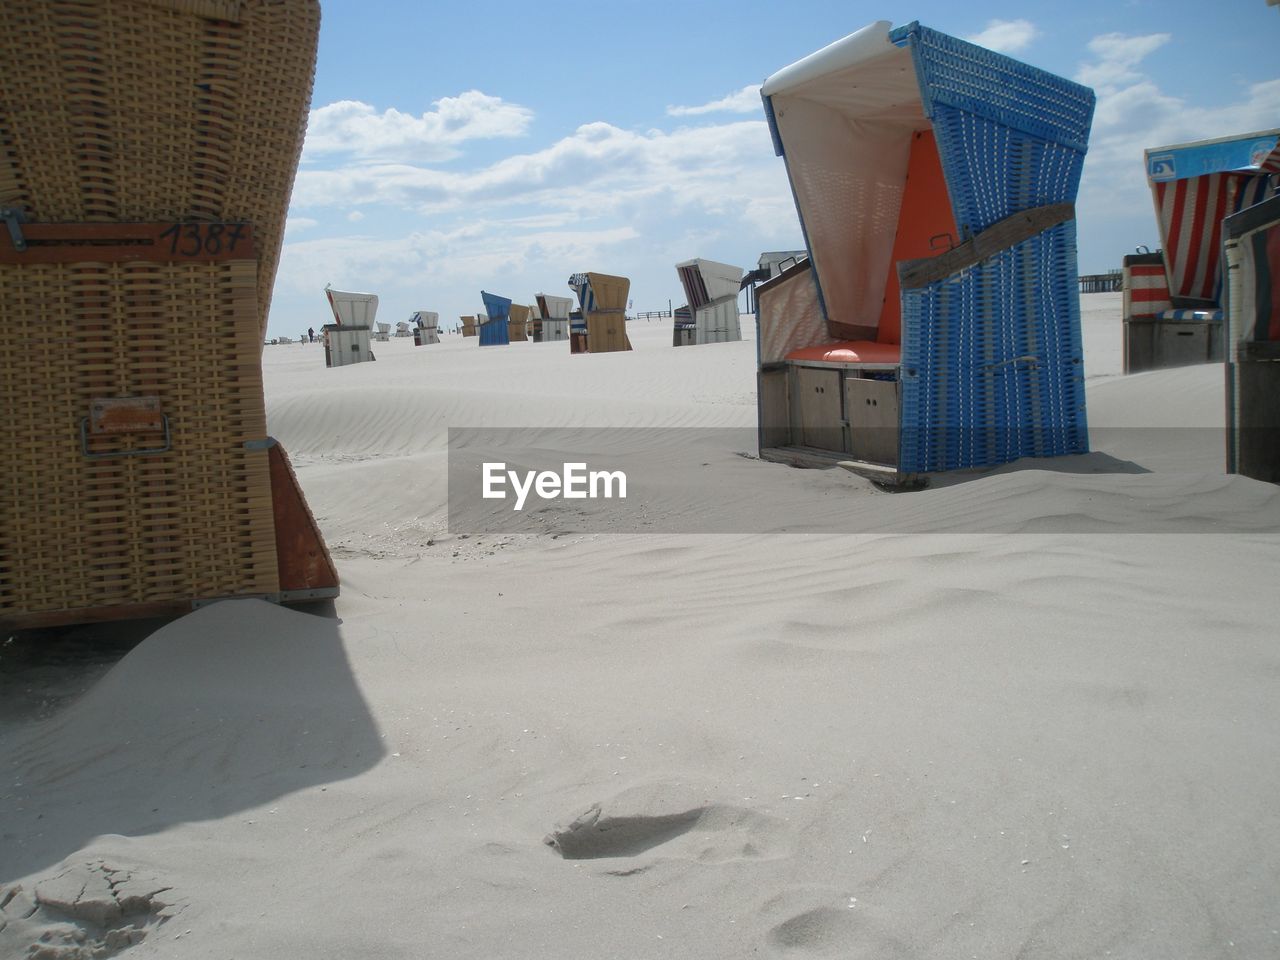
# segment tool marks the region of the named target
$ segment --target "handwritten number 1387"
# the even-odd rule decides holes
[[[244,224],[201,223],[173,224],[159,235],[161,239],[170,238],[170,254],[186,257],[195,257],[203,255],[215,256],[220,254],[233,252],[244,234]]]

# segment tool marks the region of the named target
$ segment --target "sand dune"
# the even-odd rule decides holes
[[[70,958],[101,947],[136,957],[1196,957],[1275,957],[1280,945],[1274,895],[1280,887],[1277,600],[1280,510],[1275,488],[1221,472],[1222,367],[1118,376],[1118,296],[1084,297],[1093,454],[950,476],[918,494],[885,494],[844,470],[802,471],[752,460],[754,343],[669,349],[669,325],[633,325],[634,353],[571,358],[564,343],[486,349],[448,335],[440,345],[378,344],[379,362],[324,371],[318,346],[281,346],[264,351],[270,427],[289,449],[343,574],[343,597],[320,615],[237,600],[174,621],[133,650],[84,696],[45,721],[11,722],[0,735],[0,956],[25,956],[33,943]],[[567,428],[679,428],[668,448],[620,443],[610,454],[670,478],[614,536],[603,512],[559,511],[544,518],[542,535],[448,531],[447,428],[514,427],[555,455]],[[695,471],[711,471],[726,494],[717,503],[687,488]],[[40,884],[84,885],[32,913]]]

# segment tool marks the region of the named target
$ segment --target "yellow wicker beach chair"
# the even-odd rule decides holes
[[[23,317],[24,342],[0,358],[0,442],[8,453],[0,472],[0,625],[11,628],[165,614],[224,597],[307,599],[337,595],[337,575],[282,449],[266,433],[260,356],[286,213],[308,113],[319,23],[316,0],[5,0],[0,9],[0,298],[8,315]]]

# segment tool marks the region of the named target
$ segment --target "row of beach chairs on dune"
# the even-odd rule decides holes
[[[320,17],[318,0],[84,0],[71,8],[38,0],[7,0],[0,8],[0,220],[0,298],[30,333],[27,348],[3,354],[0,509],[0,627],[11,629],[182,612],[221,598],[251,596],[285,603],[337,596],[338,574],[281,445],[267,434],[260,353],[312,88]],[[760,454],[792,463],[840,463],[888,484],[911,483],[934,472],[1088,451],[1075,241],[1075,201],[1095,103],[1088,88],[920,25],[879,21],[769,76],[761,89],[768,129],[788,174],[808,254],[756,288]],[[1273,172],[1275,137],[1267,151],[1224,159],[1206,181],[1186,182],[1183,153],[1148,158],[1163,218],[1168,296],[1159,314],[1213,297],[1223,324],[1233,469],[1278,481],[1276,399],[1280,394],[1280,311],[1273,281],[1280,241]],[[588,271],[569,279],[576,301],[542,294],[525,307],[485,292],[483,319],[466,325],[486,345],[533,334],[591,352],[626,350],[627,279]],[[688,298],[673,328],[676,345],[738,339],[734,267],[692,260],[677,267]],[[334,321],[323,329],[330,364],[350,362],[392,331],[375,319],[377,297],[327,290]],[[439,340],[438,316],[424,309],[395,329],[425,344]],[[1135,312],[1129,323],[1136,358],[1145,323],[1183,320]],[[174,337],[197,322],[208,337]],[[1186,207],[1191,192],[1214,202]]]
[[[531,304],[516,304],[512,299],[481,290],[484,312],[460,317],[459,329],[463,337],[476,337],[481,346],[505,345],[520,341],[545,342],[568,341],[572,353],[600,353],[631,350],[625,326],[630,281],[624,277],[592,272],[574,273],[568,281],[580,308],[573,310],[574,298],[538,293]],[[676,270],[689,302],[675,311],[673,346],[741,340],[739,292],[750,281],[739,267],[698,258],[678,264]],[[338,366],[375,359],[369,341],[390,340],[390,324],[374,321],[379,298],[374,294],[337,291],[327,287],[326,294],[335,321],[323,327],[327,366]],[[417,310],[408,322],[399,322],[397,336],[413,336],[417,345],[439,344],[438,313]]]

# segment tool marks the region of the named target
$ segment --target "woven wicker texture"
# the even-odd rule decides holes
[[[258,278],[259,329],[263,335],[282,240],[284,220],[303,141],[311,91],[319,24],[317,0],[243,0],[237,3],[126,0],[4,0],[0,16],[0,205],[20,208],[30,220],[51,222],[220,220],[253,222],[261,265]],[[239,9],[238,20],[207,19],[201,12],[223,14]]]
[[[588,334],[587,343],[589,352],[594,353],[625,351],[632,349],[625,327],[625,308],[628,298],[630,283],[628,278],[591,272],[586,275],[589,291],[588,300],[592,307],[584,310]]]
[[[38,317],[21,351],[8,351],[0,389],[6,416],[0,420],[0,443],[7,452],[0,470],[0,621],[44,611],[90,609],[276,591],[278,585],[269,477],[266,450],[246,450],[243,442],[265,437],[256,299],[257,264],[251,260],[214,264],[75,264],[0,269],[0,298],[9,316]],[[158,456],[87,458],[81,447],[80,425],[95,398],[155,395],[170,423],[173,450]],[[89,437],[90,454],[157,446],[162,438],[150,431]]]
[[[134,605],[165,605],[215,597],[274,593],[279,590],[260,361],[268,304],[309,103],[319,19],[316,0],[7,0],[0,8],[0,205],[16,207],[31,221],[46,223],[241,221],[254,225],[253,260],[93,262],[91,249],[75,262],[0,264],[0,301],[11,326],[21,317],[21,337],[0,361],[0,390],[6,415],[0,422],[0,442],[7,451],[0,488],[0,621],[17,622],[51,612],[79,611],[88,620]],[[144,428],[82,438],[81,428],[98,401],[119,402],[151,397],[169,424],[170,450],[159,430]]]
[[[996,464],[1027,456],[1056,456],[1088,450],[1078,293],[1074,221],[1069,221],[1004,250],[979,265],[936,284],[903,292],[902,400],[899,468],[905,472],[927,472]]]
[[[1046,204],[1075,201],[1096,98],[1090,89],[1047,72],[958,39],[914,24],[892,32],[894,42],[910,44],[927,115],[931,119],[958,227],[965,233],[976,233],[1011,214]]]

